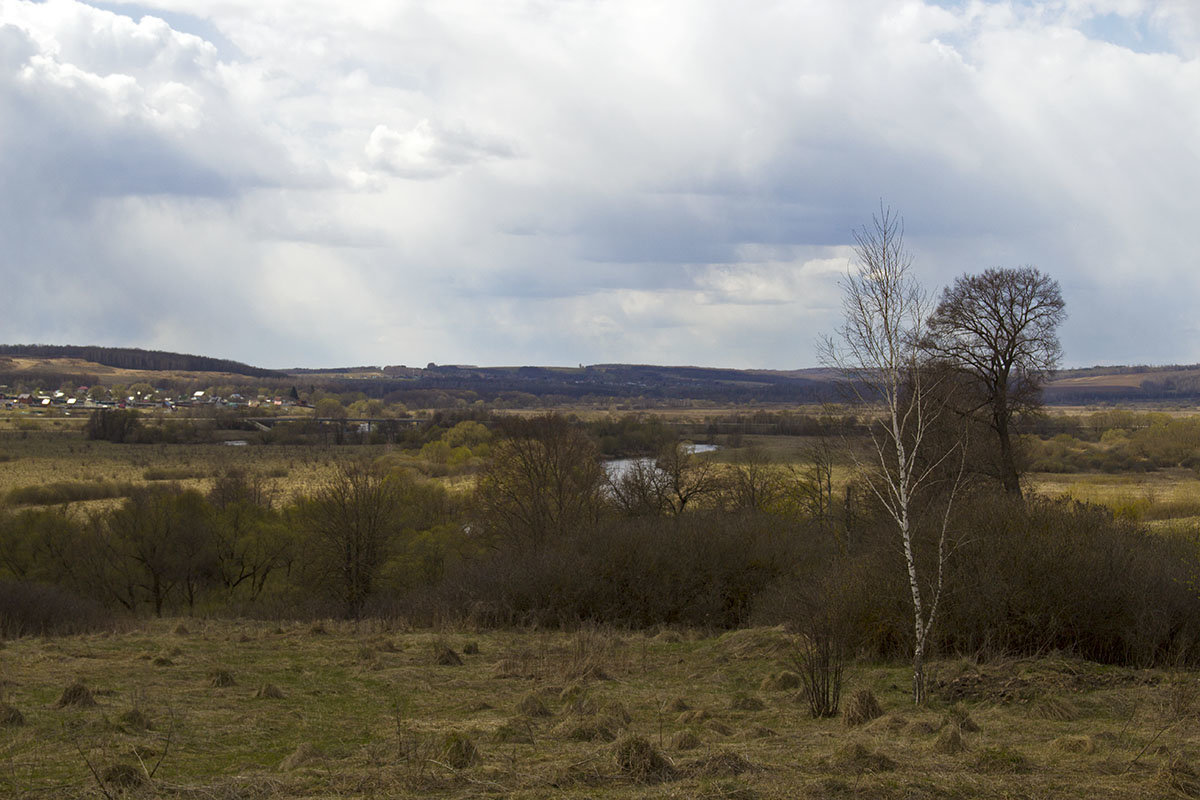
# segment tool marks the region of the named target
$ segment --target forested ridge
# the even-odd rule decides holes
[[[124,369],[166,371],[217,372],[260,377],[281,377],[285,374],[278,371],[255,367],[236,361],[202,356],[136,348],[66,345],[17,344],[13,345],[0,345],[0,356],[25,356],[39,358],[77,358],[101,365]]]

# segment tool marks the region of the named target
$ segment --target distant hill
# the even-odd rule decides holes
[[[1170,365],[1166,366],[1101,366],[1060,371],[1045,389],[1045,400],[1052,404],[1076,404],[1098,402],[1146,402],[1157,401],[1200,402],[1200,365]]]
[[[659,405],[675,401],[803,404],[843,400],[836,371],[823,368],[788,370],[741,369],[633,364],[602,364],[574,367],[438,365],[417,366],[348,366],[318,369],[269,370],[230,360],[152,350],[91,346],[31,345],[0,345],[0,383],[57,385],[68,382],[86,384],[136,380],[234,384],[244,377],[281,391],[295,386],[337,392],[360,392],[367,396],[400,401],[415,407],[442,407],[477,401],[526,407],[558,403],[644,400]],[[1052,405],[1157,402],[1200,403],[1200,365],[1101,366],[1061,371],[1046,388],[1045,401]]]
[[[111,347],[60,345],[0,345],[0,356],[27,357],[42,359],[76,359],[119,369],[179,372],[213,372],[264,378],[286,376],[283,372],[253,367],[236,361],[162,351]]]

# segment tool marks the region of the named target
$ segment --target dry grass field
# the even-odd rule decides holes
[[[934,698],[924,709],[910,706],[905,668],[856,663],[847,670],[847,695],[869,688],[881,704],[882,716],[851,727],[843,717],[813,721],[786,661],[792,638],[779,629],[751,629],[714,636],[691,633],[409,631],[381,623],[287,624],[181,619],[136,623],[118,632],[56,639],[29,638],[6,642],[0,653],[0,793],[7,797],[356,798],[392,797],[603,798],[1044,798],[1199,797],[1200,685],[1196,675],[1109,668],[1058,657],[980,665],[962,660],[934,664]]]
[[[49,429],[28,432],[0,432],[0,496],[6,496],[11,490],[60,483],[149,483],[168,480],[186,487],[207,490],[217,475],[232,468],[268,477],[281,501],[308,492],[325,481],[335,470],[340,460],[353,457],[377,457],[390,451],[385,445],[346,447],[261,445],[234,448],[223,444],[166,444],[130,445],[88,440],[76,431]],[[77,508],[101,507],[109,502],[101,500],[73,504]]]

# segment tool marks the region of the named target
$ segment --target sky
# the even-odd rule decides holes
[[[1200,4],[1191,0],[925,0],[138,0],[0,0],[0,342],[132,346],[231,358],[270,368],[395,364],[564,365],[619,362],[786,369],[817,366],[816,342],[840,324],[840,280],[850,266],[852,234],[885,204],[902,215],[916,275],[934,295],[958,276],[994,267],[1035,266],[1060,282],[1069,317],[1060,330],[1065,365],[1200,363]]]

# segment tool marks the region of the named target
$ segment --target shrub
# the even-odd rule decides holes
[[[78,596],[61,587],[25,582],[0,581],[0,638],[12,638],[33,635],[49,636],[72,635],[113,628],[114,621],[109,612],[94,602]]]
[[[98,409],[91,414],[84,430],[86,437],[95,440],[104,440],[116,443],[131,441],[139,426],[138,413],[132,410],[114,409]]]
[[[1095,661],[1146,666],[1181,660],[1189,664],[1200,660],[1200,600],[1190,588],[1200,570],[1200,552],[1188,535],[1151,534],[1133,523],[1114,519],[1104,508],[1074,503],[1033,500],[1023,504],[990,498],[966,505],[961,526],[968,545],[960,548],[951,564],[951,584],[939,637],[943,650],[988,655],[1030,655],[1056,649]]]
[[[55,505],[90,500],[129,496],[137,489],[133,484],[125,482],[89,481],[62,481],[11,489],[7,496],[8,502],[14,505]]]
[[[456,566],[441,587],[424,598],[429,616],[469,616],[482,625],[538,624],[567,627],[589,622],[644,628],[659,624],[728,629],[749,622],[761,592],[797,563],[807,527],[797,524],[790,532],[785,522],[762,515],[726,515],[715,513],[690,513],[677,518],[619,519],[546,542],[543,547],[503,549],[486,558]]]

